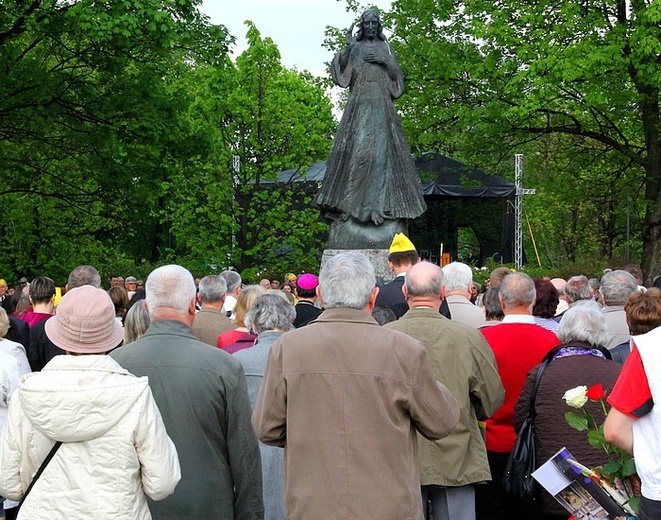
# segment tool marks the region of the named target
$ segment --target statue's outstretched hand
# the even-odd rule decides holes
[[[355,43],[355,38],[353,35],[354,23],[352,23],[345,35],[346,40],[347,44],[351,45]]]

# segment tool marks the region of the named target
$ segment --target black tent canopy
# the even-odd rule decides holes
[[[515,194],[515,185],[501,178],[490,175],[481,170],[469,166],[439,153],[427,153],[415,161],[416,166],[421,173],[421,177],[425,178],[425,172],[435,175],[433,180],[423,183],[423,193],[426,199],[433,197],[440,198],[444,197],[481,198],[513,198]]]
[[[515,194],[515,184],[462,163],[439,153],[429,152],[414,161],[423,181],[423,192],[425,199],[429,197],[498,198],[513,198]],[[286,170],[277,175],[276,182],[282,183],[301,182],[322,182],[326,171],[326,161],[313,163],[306,171],[299,168]],[[431,175],[435,176],[432,180],[424,181]]]
[[[479,257],[462,258],[482,265],[488,257],[495,256],[498,261],[511,262],[513,258],[512,246],[514,230],[513,215],[510,208],[517,191],[513,183],[457,161],[440,153],[429,152],[416,159],[415,163],[421,178],[424,198],[429,209],[422,216],[410,222],[409,233],[412,240],[424,257],[437,261],[441,243],[444,251],[450,253],[453,260],[457,258],[458,246],[458,229],[471,228],[480,245]],[[317,187],[323,180],[326,169],[326,162],[316,162],[305,170],[297,168],[281,172],[273,183],[314,183]]]

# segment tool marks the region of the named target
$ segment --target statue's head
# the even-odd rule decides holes
[[[373,8],[368,8],[362,13],[360,21],[360,27],[356,36],[356,40],[359,41],[365,39],[371,40],[378,39],[384,41],[385,37],[379,14],[377,10]]]

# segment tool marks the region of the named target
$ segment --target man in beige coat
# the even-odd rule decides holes
[[[475,520],[475,494],[474,485],[491,479],[484,440],[478,425],[478,420],[487,420],[504,402],[504,392],[493,352],[480,332],[469,326],[456,321],[447,319],[438,312],[444,296],[444,270],[429,262],[421,262],[407,272],[404,290],[410,309],[402,318],[385,326],[403,332],[421,341],[428,350],[434,374],[457,398],[460,408],[460,421],[452,434],[438,441],[420,440],[421,479],[423,504],[426,518],[428,513],[427,503],[431,503],[433,520]]]
[[[216,347],[218,336],[223,333],[236,328],[236,326],[228,317],[223,314],[221,310],[224,304],[227,288],[227,284],[223,277],[210,275],[205,277],[200,280],[197,298],[202,308],[196,313],[192,327],[193,334],[200,340],[209,345]]]
[[[440,439],[451,433],[459,418],[458,402],[445,387],[436,382],[425,347],[407,335],[380,327],[370,315],[377,293],[373,268],[365,256],[357,252],[346,252],[329,259],[320,274],[318,292],[326,310],[308,326],[284,334],[272,347],[264,379],[253,415],[253,427],[259,439],[267,444],[285,447],[285,487],[287,518],[292,519],[377,518],[381,520],[421,520],[422,512],[416,430],[429,439]]]

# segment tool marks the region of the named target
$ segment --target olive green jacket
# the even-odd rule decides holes
[[[438,441],[429,441],[419,436],[421,485],[459,486],[491,480],[485,445],[478,423],[490,417],[504,402],[504,391],[498,372],[493,352],[480,332],[466,325],[447,319],[433,308],[412,308],[398,321],[388,323],[386,327],[403,332],[423,343],[427,348],[435,377],[450,390],[460,405],[460,422],[450,435]]]

